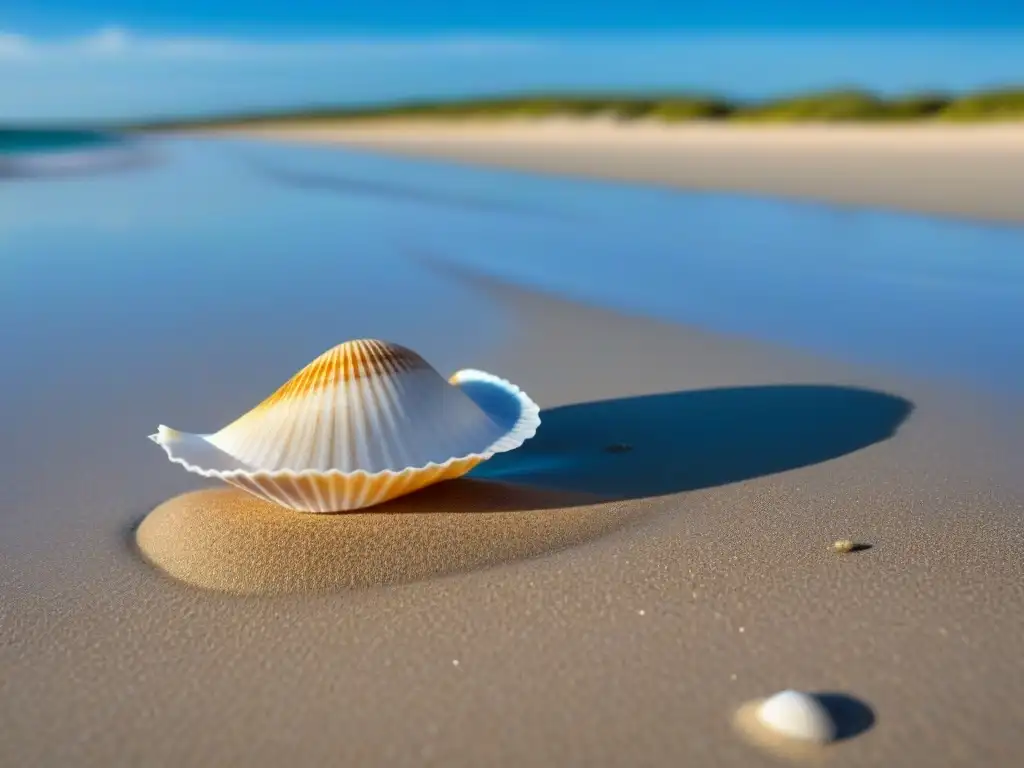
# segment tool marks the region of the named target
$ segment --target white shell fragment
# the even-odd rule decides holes
[[[501,378],[466,368],[446,380],[418,354],[398,345],[373,340],[357,340],[338,345],[315,359],[258,406],[213,434],[191,434],[160,426],[152,437],[174,462],[201,476],[219,479],[283,506],[306,512],[335,512],[364,508],[461,475],[497,453],[515,449],[535,434],[540,422],[538,406],[518,388]]]
[[[820,744],[832,741],[836,734],[836,726],[827,710],[814,696],[794,690],[786,690],[772,696],[761,703],[757,713],[757,718],[762,725],[779,735],[792,739]]]

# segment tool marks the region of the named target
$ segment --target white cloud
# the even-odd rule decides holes
[[[519,38],[464,36],[409,38],[354,38],[339,37],[288,41],[192,36],[162,36],[138,35],[118,26],[108,26],[82,36],[66,38],[32,38],[19,34],[0,31],[0,60],[37,60],[99,58],[190,59],[312,58],[381,57],[393,58],[430,54],[472,56],[532,50],[543,44],[538,41]]]

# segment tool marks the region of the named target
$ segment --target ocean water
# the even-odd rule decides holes
[[[115,133],[90,130],[58,129],[41,130],[0,128],[0,179],[29,179],[71,175],[96,171],[133,168],[152,162],[156,157],[144,143]]]
[[[419,262],[424,258],[461,266],[597,304],[805,349],[837,358],[1005,393],[1024,393],[1024,228],[965,223],[938,218],[719,194],[693,194],[631,185],[550,178],[317,147],[279,146],[239,140],[169,140],[159,143],[161,163],[132,174],[95,174],[38,183],[0,183],[0,336],[12,371],[52,372],[54,352],[83,367],[88,354],[111,360],[142,344],[163,344],[176,365],[238,364],[255,397],[270,383],[239,359],[289,339],[298,365],[339,339],[369,334],[419,345],[450,365],[508,330],[493,308],[459,295],[477,313],[468,319],[439,299],[450,287]]]
[[[16,155],[91,150],[110,147],[121,142],[120,138],[114,135],[97,131],[81,130],[72,130],[0,129],[0,155]]]

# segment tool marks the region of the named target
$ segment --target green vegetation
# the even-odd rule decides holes
[[[690,120],[709,120],[725,118],[731,115],[737,109],[727,102],[722,100],[695,98],[667,98],[654,103],[645,116],[666,122],[678,122]]]
[[[851,90],[830,92],[774,101],[758,105],[747,106],[734,113],[734,119],[749,122],[863,122],[919,120],[929,118],[939,118],[952,102],[949,98],[939,95],[909,96],[886,100],[866,92]]]
[[[963,97],[947,105],[940,115],[944,118],[953,121],[970,121],[1004,119],[1024,119],[1024,89],[1008,90],[979,93]]]
[[[1007,120],[1024,120],[1024,92],[1023,88],[994,90],[956,96],[934,93],[915,94],[888,98],[857,90],[837,90],[760,102],[742,102],[703,96],[671,95],[658,96],[542,95],[470,99],[458,101],[415,102],[356,108],[329,109],[228,116],[216,118],[169,120],[127,126],[136,130],[182,128],[212,128],[287,123],[312,124],[337,121],[397,118],[442,118],[565,117],[609,116],[624,120],[649,119],[665,122],[704,121],[729,121],[746,123],[935,122],[977,122]]]
[[[741,107],[731,114],[734,119],[747,122],[865,122],[932,120],[937,121],[971,121],[1024,120],[1024,89],[987,92],[955,97],[934,93],[925,93],[885,99],[863,91],[850,90],[828,92]]]

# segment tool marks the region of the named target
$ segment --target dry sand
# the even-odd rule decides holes
[[[326,537],[315,544],[255,502],[225,490],[196,493],[160,507],[143,523],[175,558],[191,537],[197,547],[178,575],[218,590],[292,592],[275,596],[238,595],[186,585],[144,562],[135,548],[135,524],[161,501],[136,510],[126,498],[56,516],[43,509],[6,509],[0,520],[0,765],[280,766],[284,765],[463,766],[778,766],[776,753],[748,743],[733,725],[744,703],[789,687],[832,694],[871,715],[816,757],[833,766],[1015,766],[1024,747],[1024,489],[1019,482],[1020,432],[1011,452],[988,428],[983,404],[772,347],[592,309],[482,281],[471,283],[517,321],[515,338],[466,363],[512,378],[544,406],[544,426],[519,459],[496,466],[516,489],[506,494],[480,481],[458,481],[374,516],[301,521]],[[153,470],[184,484],[183,472],[153,449]],[[836,555],[830,544],[846,537],[872,548]],[[289,557],[296,568],[326,569],[283,583]],[[218,573],[209,553],[218,549],[236,571]],[[602,497],[602,506],[567,495],[584,491]],[[606,452],[616,442],[633,450]]]
[[[189,584],[239,594],[279,594],[293,592],[317,592],[405,583],[519,560],[566,548],[613,531],[643,517],[644,509],[597,504],[583,493],[554,492],[507,484],[466,480],[456,483],[444,483],[367,512],[333,515],[290,513],[272,504],[232,488],[201,490],[173,498],[156,508],[141,524],[135,538],[144,557],[160,569]]]
[[[689,189],[725,191],[816,200],[834,204],[877,207],[1003,222],[1024,222],[1024,124],[881,126],[754,126],[625,124],[604,120],[555,120],[523,121],[378,121],[313,127],[295,124],[231,130],[227,133],[294,141],[336,143],[368,149],[540,172],[654,183]]]

